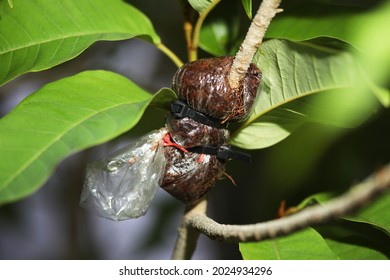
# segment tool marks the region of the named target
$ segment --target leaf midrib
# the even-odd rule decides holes
[[[9,186],[11,182],[15,180],[18,176],[34,162],[39,159],[42,155],[54,145],[65,135],[75,128],[75,127],[79,126],[87,120],[97,115],[98,114],[93,114],[81,119],[79,122],[76,122],[76,125],[72,126],[67,129],[62,133],[61,133],[46,145],[41,148],[36,154],[36,155],[29,160],[16,171],[14,176],[12,176],[7,180],[5,181],[4,185],[1,189],[0,187],[0,192],[5,189]],[[139,103],[146,102],[144,106],[145,108],[148,104],[152,99],[153,98],[149,98],[142,101],[125,103],[117,104],[114,106],[107,107],[106,109],[102,110],[99,111],[99,114],[111,110],[111,109],[125,105],[127,105]],[[135,122],[141,118],[141,116],[139,116],[133,120]]]
[[[87,33],[81,32],[76,34],[72,33],[74,36],[55,37],[55,38],[49,40],[35,41],[29,44],[27,44],[9,49],[5,49],[4,51],[0,50],[0,55],[1,55],[21,50],[22,49],[28,48],[41,45],[48,44],[58,41],[73,39],[83,38],[88,37],[94,37],[97,35],[103,39],[110,40],[110,38],[106,38],[102,35],[110,34],[127,35],[130,39],[132,36],[132,34],[127,32],[112,32],[106,31],[105,33],[103,32],[95,32]],[[140,34],[135,36],[143,36],[147,35],[146,32],[145,34]]]

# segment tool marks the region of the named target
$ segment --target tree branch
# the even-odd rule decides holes
[[[191,259],[193,252],[195,251],[197,242],[200,232],[193,227],[189,226],[189,221],[188,219],[194,215],[206,215],[207,206],[207,202],[206,198],[204,198],[195,205],[190,205],[186,207],[185,212],[183,216],[182,222],[178,230],[178,235],[173,253],[171,258],[175,260]]]
[[[277,13],[283,11],[280,9],[278,9],[281,0],[263,0],[249,28],[246,36],[240,47],[240,48],[236,55],[229,73],[229,83],[232,88],[237,88],[239,85],[239,81],[244,77],[255,54],[258,48],[261,43],[271,21],[276,14]]]
[[[309,226],[320,224],[324,223],[334,218],[348,215],[361,208],[385,192],[390,189],[390,164],[373,174],[360,183],[354,186],[346,193],[322,205],[311,206],[295,214],[280,219],[249,225],[228,225],[220,224],[209,218],[204,213],[194,212],[188,212],[182,225],[183,228],[194,228],[211,238],[227,242],[243,242],[258,241],[278,237],[292,233]]]

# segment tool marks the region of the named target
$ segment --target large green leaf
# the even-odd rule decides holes
[[[390,201],[390,193],[387,193],[379,198],[373,203],[360,211],[356,214],[351,217],[347,217],[346,219],[357,222],[361,222],[370,224],[382,230],[390,235],[390,213],[389,209]]]
[[[45,182],[57,164],[65,157],[77,151],[109,140],[130,129],[138,122],[153,96],[146,92],[124,77],[114,73],[105,71],[89,71],[48,84],[22,101],[18,106],[0,121],[0,204],[21,198],[33,192]],[[154,104],[162,107],[165,99],[160,97]],[[167,88],[161,94],[172,93]]]
[[[382,227],[378,227],[376,223],[360,222],[355,222],[354,219],[344,218],[327,225],[318,226],[315,230],[311,228],[292,234],[288,236],[260,242],[246,244],[241,242],[240,249],[244,259],[338,259],[349,260],[388,259],[390,251],[389,240],[390,242],[390,235],[384,231]],[[301,203],[299,207],[319,202],[317,200],[326,201],[335,195],[328,193],[322,193],[310,197]]]
[[[207,21],[204,25],[200,33],[200,47],[205,51],[215,56],[223,56],[228,54],[227,45],[229,37],[231,34],[229,31],[229,27],[226,23],[222,18],[216,18],[211,21]]]
[[[75,0],[60,1],[42,0],[17,0],[12,9],[6,1],[0,1],[0,85],[26,72],[43,70],[74,58],[93,43],[99,40],[121,40],[139,36],[151,41],[156,44],[160,44],[160,39],[155,32],[151,23],[145,15],[135,8],[120,0],[85,0],[81,1]]]
[[[304,3],[292,3],[286,8],[283,13],[277,15],[270,26],[266,34],[267,38],[281,38],[298,41],[308,40],[322,37],[335,38],[345,42],[364,52],[357,52],[360,57],[358,60],[363,60],[364,69],[368,69],[367,73],[376,82],[381,78],[388,78],[389,52],[388,43],[389,39],[387,27],[390,23],[390,1],[384,1],[379,5],[372,5],[372,1],[359,1],[354,7],[352,2],[347,6],[343,6],[339,3],[335,1],[329,1],[325,4],[311,1],[304,1]],[[371,89],[377,96],[384,106],[390,107],[390,90],[374,85],[370,85]],[[387,86],[389,82],[381,82],[380,84]]]
[[[366,117],[368,113],[372,113],[375,104],[371,95],[366,92],[356,91],[362,76],[359,67],[349,52],[320,47],[309,43],[297,43],[280,40],[271,40],[262,44],[254,58],[254,62],[262,71],[263,76],[258,92],[258,96],[252,113],[246,122],[241,125],[232,135],[231,144],[248,149],[255,149],[267,147],[282,140],[307,121],[340,127],[352,127],[358,124]]]
[[[390,236],[390,213],[388,210],[390,203],[390,193],[385,193],[385,194],[356,213],[352,215],[347,217],[343,217],[343,219],[354,222],[363,223],[369,224],[381,230],[386,233]],[[307,198],[299,204],[298,208],[301,209],[306,207],[314,203],[324,203],[338,195],[330,192],[325,192],[312,195]]]
[[[306,229],[285,237],[278,238],[254,243],[240,243],[240,250],[244,259],[249,260],[320,260],[339,259],[330,249],[325,241],[318,232],[311,228]]]
[[[316,227],[316,229],[322,236],[331,249],[340,259],[347,260],[369,260],[388,259],[390,256],[390,236],[369,224],[365,223],[357,223],[342,219],[339,219],[329,224]]]
[[[330,259],[353,260],[371,260],[388,259],[390,247],[387,245],[389,241],[389,237],[377,230],[366,225],[361,225],[355,226],[350,222],[342,222],[330,225],[322,226],[315,229],[309,228],[287,236],[269,240],[253,243],[240,243],[240,250],[244,259],[285,260],[313,260]]]
[[[362,44],[354,37],[354,34],[359,31],[368,18],[375,17],[375,13],[366,8],[349,6],[326,4],[310,1],[293,5],[287,8],[281,13],[276,16],[266,33],[266,38],[271,38],[286,39],[300,41],[323,37],[335,38],[348,43],[360,49],[362,48]],[[385,26],[383,31],[386,31]]]
[[[390,92],[389,88],[390,82],[390,39],[387,28],[390,24],[390,1],[384,1],[384,4],[380,6],[372,13],[365,20],[358,30],[360,32],[355,32],[354,40],[366,50],[365,54],[361,52],[357,53],[358,57],[371,80],[375,83],[374,87],[374,91],[378,98],[385,107],[390,107]],[[375,87],[377,84],[386,87],[384,88]]]
[[[385,260],[389,258],[386,255],[372,246],[371,242],[366,242],[371,236],[364,236],[357,234],[350,234],[342,237],[334,238],[325,238],[326,242],[333,252],[342,260]]]
[[[390,250],[390,234],[390,215],[388,209],[390,202],[390,193],[387,193],[358,212],[351,216],[343,217],[333,224],[318,227],[318,230],[332,250],[339,258],[348,260],[355,259],[388,259]],[[299,204],[298,208],[304,208],[316,203],[325,203],[336,196],[336,193],[327,192],[312,195]]]

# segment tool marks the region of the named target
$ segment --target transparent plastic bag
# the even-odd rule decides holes
[[[146,213],[155,195],[157,189],[160,185],[163,179],[166,162],[162,140],[167,131],[163,128],[149,133],[139,139],[135,144],[126,146],[108,157],[94,162],[87,166],[86,177],[81,196],[80,205],[90,211],[102,217],[117,221],[140,217]]]

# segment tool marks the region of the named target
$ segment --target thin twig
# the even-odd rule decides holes
[[[158,44],[155,46],[166,55],[174,62],[177,67],[181,67],[184,64],[176,54],[162,43]]]
[[[178,1],[181,5],[183,18],[183,28],[186,44],[188,59],[191,55],[192,47],[192,37],[194,25],[195,11],[192,7],[188,1]]]
[[[311,206],[295,214],[280,219],[249,225],[228,225],[220,224],[209,218],[205,214],[195,213],[189,213],[186,218],[187,225],[184,227],[192,227],[211,238],[227,242],[243,242],[258,241],[278,237],[292,233],[309,226],[325,223],[331,219],[342,216],[350,215],[355,211],[367,205],[368,203],[377,198],[386,191],[390,189],[390,164],[384,167],[370,176],[362,182],[354,186],[346,193],[322,205]]]
[[[199,14],[199,17],[196,23],[193,31],[193,35],[190,53],[189,54],[189,61],[193,61],[197,60],[197,50],[199,45],[201,28],[205,19],[207,16],[221,0],[213,0],[210,4],[203,12]]]
[[[194,215],[205,215],[207,208],[207,202],[206,198],[204,198],[195,205],[187,206],[184,213],[181,224],[178,230],[178,235],[175,246],[172,256],[172,259],[176,260],[191,259],[192,255],[195,250],[197,242],[200,232],[193,227],[188,226],[188,217],[192,217]]]
[[[258,48],[261,43],[271,21],[276,14],[277,13],[283,11],[277,7],[279,7],[281,0],[263,0],[249,28],[246,36],[240,47],[240,48],[236,55],[229,74],[229,83],[232,88],[237,88],[239,85],[239,81],[244,77],[255,54]]]

